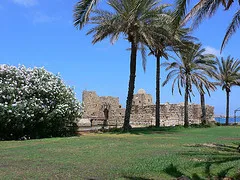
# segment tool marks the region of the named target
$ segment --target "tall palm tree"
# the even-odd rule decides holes
[[[145,43],[150,51],[150,55],[151,55],[155,56],[156,60],[156,100],[155,119],[156,121],[155,126],[158,127],[160,126],[160,59],[163,57],[167,59],[168,59],[167,48],[174,44],[174,41],[177,41],[177,38],[173,35],[175,35],[175,30],[173,26],[173,17],[170,11],[166,11],[165,8],[170,6],[168,5],[161,5],[162,9],[160,9],[161,14],[166,14],[166,17],[160,16],[153,27],[154,30],[152,35],[153,39],[152,44]]]
[[[160,16],[165,18],[166,14],[162,14],[158,11],[163,8],[160,6],[158,1],[152,0],[109,0],[108,4],[109,4],[113,11],[94,10],[94,14],[90,19],[90,23],[97,25],[91,29],[87,34],[94,33],[93,44],[102,40],[110,36],[111,42],[115,42],[119,37],[120,33],[127,38],[131,45],[130,68],[130,74],[128,90],[128,95],[126,103],[126,108],[123,128],[126,132],[131,128],[130,123],[130,117],[134,90],[136,73],[136,69],[137,51],[139,46],[143,43],[152,44],[153,40],[152,33],[153,35],[153,27],[156,23]]]
[[[172,94],[174,91],[174,87],[177,82],[177,84],[178,90],[181,96],[182,94],[181,88],[185,88],[184,109],[184,127],[188,127],[189,125],[188,114],[188,104],[189,98],[191,102],[191,94],[194,95],[193,91],[192,90],[193,85],[196,87],[199,92],[204,92],[203,87],[202,89],[201,84],[205,86],[206,88],[209,87],[208,73],[203,73],[209,70],[208,69],[212,68],[209,61],[211,61],[210,57],[207,55],[203,55],[204,49],[201,49],[201,44],[192,44],[191,46],[189,45],[187,49],[185,51],[181,50],[178,54],[180,61],[168,62],[163,63],[163,66],[166,66],[166,70],[171,70],[168,74],[165,81],[164,81],[162,85],[165,86],[169,81],[169,80],[173,79],[172,90]]]
[[[172,57],[167,53],[170,51],[175,51],[179,50],[179,47],[183,47],[182,46],[185,41],[195,39],[192,37],[187,35],[190,31],[190,30],[186,28],[182,28],[181,26],[177,26],[173,21],[173,13],[170,13],[171,17],[171,21],[166,22],[158,20],[158,24],[162,22],[162,26],[164,26],[167,32],[163,32],[163,30],[158,28],[156,28],[156,35],[154,35],[154,39],[153,44],[147,46],[150,50],[150,54],[154,55],[156,59],[156,101],[155,118],[155,122],[156,120],[155,126],[158,127],[160,126],[160,63],[161,65],[160,60],[161,58],[165,58],[167,61],[169,57]],[[165,34],[165,37],[160,35]]]
[[[182,23],[184,24],[191,19],[193,19],[193,27],[197,27],[201,22],[204,19],[213,16],[219,7],[220,6],[224,6],[225,10],[229,10],[231,6],[233,6],[234,1],[232,0],[199,0],[199,1],[190,11],[186,16],[186,14],[187,0],[177,0],[177,8],[175,21],[180,21],[184,18],[183,22]],[[230,38],[236,31],[238,28],[240,24],[240,8],[239,10],[240,1],[237,1],[238,5],[238,9],[235,13],[228,27],[222,42],[221,48],[221,52],[225,46]]]
[[[74,8],[74,26],[75,26],[80,29],[82,29],[86,23],[87,23],[89,19],[90,13],[92,11],[93,7],[97,4],[99,0],[81,0],[77,2]]]
[[[203,125],[207,124],[206,113],[205,95],[207,93],[210,97],[210,90],[213,91],[217,90],[216,89],[215,83],[209,81],[204,84],[201,82],[199,82],[199,86],[200,88],[198,89],[200,96],[201,109],[202,113],[201,117],[201,121]],[[214,71],[216,70],[215,65],[216,64],[214,60],[215,56],[211,54],[204,54],[204,59],[209,59],[205,62],[207,63],[206,69],[204,69],[203,73],[207,75],[212,78],[213,78]]]
[[[226,91],[226,125],[230,124],[229,123],[229,98],[232,86],[240,86],[240,60],[235,60],[235,59],[228,56],[226,60],[222,57],[221,60],[217,58],[216,59],[217,63],[216,65],[217,69],[215,74],[214,76],[217,81],[216,84],[222,87],[223,88],[221,89]]]

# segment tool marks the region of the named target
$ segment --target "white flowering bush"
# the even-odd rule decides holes
[[[55,75],[47,71],[43,68],[27,68],[23,66],[18,67],[6,65],[0,65],[0,139],[17,139],[24,136],[28,136],[32,138],[37,138],[63,136],[73,135],[76,131],[76,119],[82,115],[82,107],[80,103],[76,98],[73,89],[65,85],[59,75]]]

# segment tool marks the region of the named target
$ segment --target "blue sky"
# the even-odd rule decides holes
[[[126,100],[129,76],[129,57],[130,53],[127,49],[129,48],[129,43],[123,39],[118,40],[114,45],[110,44],[109,39],[103,41],[95,45],[91,45],[92,36],[85,35],[90,26],[86,26],[82,31],[77,30],[73,25],[73,20],[72,15],[73,7],[77,0],[0,0],[0,63],[14,65],[22,64],[28,67],[43,66],[48,70],[54,73],[60,72],[62,77],[68,85],[74,86],[78,98],[81,100],[81,94],[83,90],[93,90],[102,96],[112,95],[120,97],[120,103],[124,105]],[[208,52],[213,53],[219,56],[219,49],[226,29],[233,15],[234,7],[232,11],[227,12],[220,9],[215,16],[208,20],[206,20],[194,31],[193,35],[199,38],[200,42],[204,45]],[[138,57],[136,84],[135,93],[139,88],[143,88],[155,98],[155,59],[148,56],[147,69],[145,74],[142,68],[140,55]],[[211,98],[207,97],[206,103],[215,106],[215,114],[225,114],[225,92],[220,89],[215,92],[213,92]],[[225,57],[229,55],[239,59],[240,54],[239,46],[240,32],[233,36],[221,55]],[[183,97],[179,95],[177,91],[172,96],[171,91],[171,83],[161,89],[161,103],[167,102],[174,103],[183,102]],[[230,99],[230,114],[233,114],[233,110],[240,107],[239,94],[239,88],[232,88]],[[199,103],[199,97],[197,91],[193,100],[194,103]],[[161,78],[165,80],[166,72],[162,69],[161,74]],[[100,6],[104,5],[100,3]]]

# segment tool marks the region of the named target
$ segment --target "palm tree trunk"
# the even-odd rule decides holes
[[[206,118],[206,113],[205,98],[204,93],[200,93],[201,103],[202,116],[201,117],[202,124],[205,125],[207,123]]]
[[[156,106],[155,115],[156,123],[156,127],[159,127],[160,125],[160,58],[161,57],[157,56],[156,74]]]
[[[131,111],[132,105],[133,95],[135,86],[136,68],[137,49],[137,43],[133,42],[131,42],[131,52],[130,69],[130,75],[128,91],[128,95],[126,103],[125,117],[124,120],[123,130],[125,131],[129,131],[131,129],[130,120]]]
[[[226,120],[225,124],[228,125],[229,125],[229,100],[230,92],[227,88],[226,90]]]
[[[188,102],[189,92],[188,77],[186,79],[185,97],[184,106],[184,127],[188,127],[189,126],[188,113]]]

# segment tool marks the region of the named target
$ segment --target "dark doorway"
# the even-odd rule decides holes
[[[103,126],[107,126],[108,123],[107,123],[109,116],[109,111],[106,107],[103,112],[104,112],[104,119],[105,117],[103,124]]]

